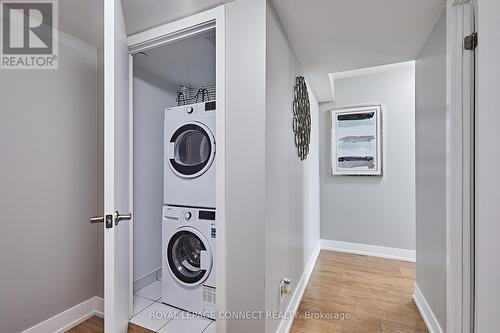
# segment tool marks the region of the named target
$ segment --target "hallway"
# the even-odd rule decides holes
[[[415,281],[415,263],[328,251],[321,251],[299,308],[299,314],[291,329],[291,333],[317,333],[321,332],[340,333],[391,333],[395,332],[416,333],[423,333],[428,332],[424,323],[412,299],[413,288]],[[331,319],[305,319],[322,314]]]

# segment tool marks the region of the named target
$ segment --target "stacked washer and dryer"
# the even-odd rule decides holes
[[[216,184],[215,158],[216,152],[215,130],[216,116],[216,101],[206,102],[170,108],[165,110],[164,151],[164,200],[162,226],[162,303],[215,319],[215,286],[216,214],[215,206],[216,200],[215,188]]]

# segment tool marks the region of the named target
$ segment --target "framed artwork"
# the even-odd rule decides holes
[[[382,110],[381,105],[370,105],[372,106],[354,107],[331,110],[331,165],[332,175],[351,175],[382,176]]]

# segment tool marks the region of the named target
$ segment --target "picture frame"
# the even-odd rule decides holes
[[[383,176],[383,160],[382,105],[366,105],[368,106],[348,107],[337,109],[331,111],[331,171],[334,176]]]

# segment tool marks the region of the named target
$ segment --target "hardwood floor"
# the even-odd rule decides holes
[[[412,299],[415,277],[415,264],[407,262],[328,251],[321,251],[317,262],[299,307],[299,314],[292,326],[291,333],[418,333],[428,332],[424,323]]]
[[[155,332],[148,329],[142,327],[131,323],[129,323],[128,332],[129,333],[153,333]]]
[[[84,322],[69,330],[65,333],[104,333],[104,321],[101,317],[93,316]],[[128,333],[155,333],[152,331],[144,328],[133,324],[129,324]]]
[[[428,332],[424,323],[412,299],[413,290],[415,279],[415,264],[401,261],[327,251],[321,251],[317,262],[299,308],[299,314],[292,327],[290,333],[423,333]],[[102,319],[97,317],[93,317],[67,332],[74,333],[104,333],[104,323]],[[130,323],[129,333],[147,333],[152,332]],[[322,314],[331,318],[310,317],[319,316]]]
[[[101,317],[93,316],[82,323],[67,331],[67,333],[103,333],[104,331],[104,321]]]

